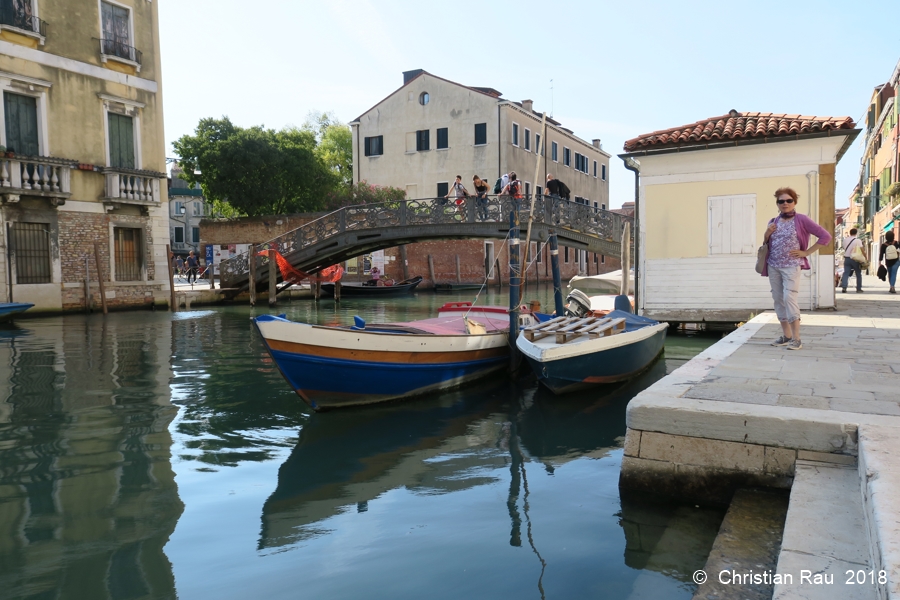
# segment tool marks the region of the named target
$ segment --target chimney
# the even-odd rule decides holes
[[[416,69],[412,70],[403,72],[403,82],[405,86],[410,81],[425,71],[422,69]]]
[[[593,139],[592,141],[592,145],[598,149],[602,149],[602,144],[600,139]]]
[[[521,103],[523,107],[526,111],[533,112],[533,101],[529,99],[525,100],[522,100]]]

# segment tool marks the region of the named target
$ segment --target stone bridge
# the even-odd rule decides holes
[[[459,205],[453,200],[425,199],[347,206],[260,245],[277,250],[297,269],[312,274],[326,267],[366,253],[401,245],[430,240],[488,238],[507,238],[509,231],[509,216],[514,211],[518,213],[523,239],[526,230],[531,202],[529,198],[518,200],[508,196],[493,196],[481,200],[471,197],[462,199]],[[561,245],[606,255],[619,256],[620,242],[625,222],[632,219],[620,214],[549,196],[542,196],[535,199],[532,240],[540,243],[547,240],[551,231],[555,231]],[[222,287],[236,294],[249,288],[250,253],[244,253],[220,263],[220,278]],[[268,258],[256,256],[257,288],[264,291],[268,284]]]

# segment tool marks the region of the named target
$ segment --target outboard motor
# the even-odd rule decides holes
[[[585,317],[592,314],[591,303],[590,298],[584,293],[578,289],[574,289],[566,296],[566,316],[577,317]]]

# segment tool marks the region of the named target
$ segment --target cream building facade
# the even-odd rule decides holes
[[[732,111],[726,115],[675,128],[644,135],[626,142],[624,158],[640,162],[640,183],[638,209],[640,256],[638,277],[640,313],[661,320],[680,322],[739,322],[773,306],[768,281],[753,270],[767,222],[777,214],[773,192],[780,187],[793,187],[800,196],[797,208],[831,232],[834,228],[834,167],[858,133],[851,118],[808,117]],[[803,310],[835,307],[833,242],[826,250],[810,257],[811,270],[803,272],[798,302]]]
[[[501,93],[491,88],[465,86],[436,76],[422,70],[404,72],[404,85],[350,123],[353,134],[353,181],[404,188],[409,199],[443,197],[459,174],[470,193],[474,193],[472,177],[477,174],[491,186],[503,174],[514,171],[525,185],[523,192],[542,192],[548,172],[564,181],[571,191],[573,199],[606,209],[609,204],[609,154],[602,150],[599,139],[586,142],[548,116],[545,140],[540,140],[542,114],[535,111],[530,100],[518,102],[503,99]],[[535,181],[538,145],[543,144],[545,158]]]
[[[99,245],[101,275],[106,283],[107,302],[113,307],[132,307],[166,302],[168,287],[165,247],[169,239],[157,1],[145,0],[4,0],[0,12],[0,89],[5,110],[0,111],[0,144],[5,148],[0,163],[0,302],[34,302],[34,311],[54,312],[84,309],[86,265],[88,261],[93,303],[99,305],[94,243]]]

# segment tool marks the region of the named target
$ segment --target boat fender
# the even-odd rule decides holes
[[[354,316],[354,325],[351,329],[358,330],[362,330],[366,328],[366,323],[364,319],[357,315],[358,316]]]
[[[630,314],[633,313],[631,301],[627,295],[617,295],[614,300],[614,310],[626,312]]]

